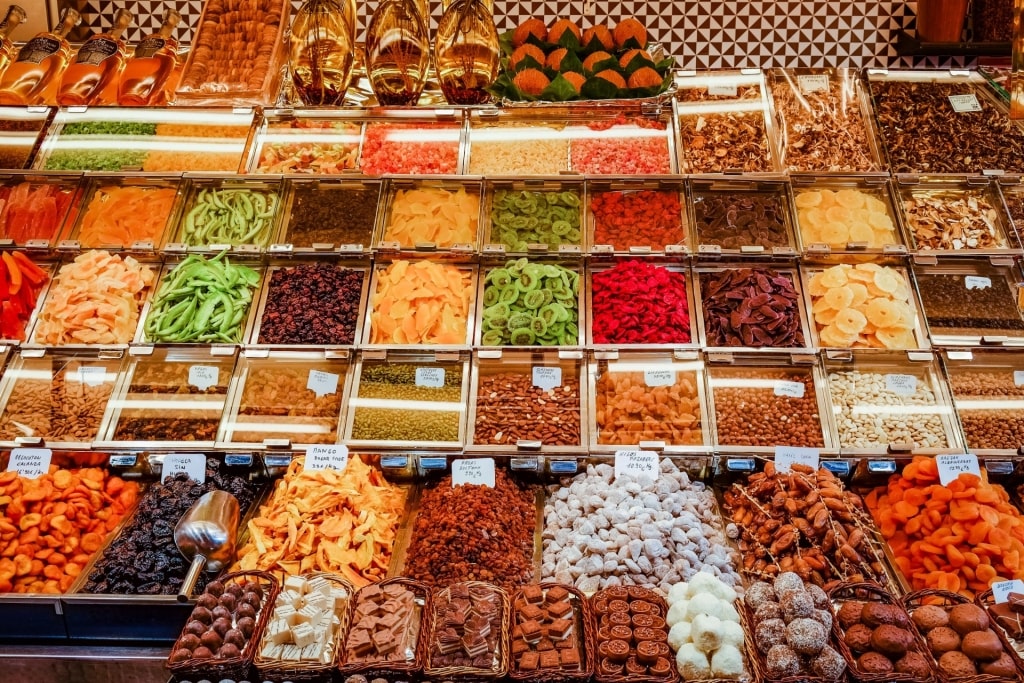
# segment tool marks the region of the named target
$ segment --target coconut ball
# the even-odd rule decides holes
[[[723,621],[721,625],[721,636],[722,646],[728,645],[732,645],[739,648],[745,648],[745,636],[743,628],[738,622],[727,621]]]
[[[724,622],[740,622],[740,615],[732,602],[720,601],[720,611],[719,618]]]
[[[820,622],[807,618],[797,618],[788,624],[786,631],[786,642],[798,654],[809,656],[818,654],[827,643],[828,633]]]
[[[757,582],[750,587],[746,592],[744,598],[745,604],[755,611],[763,602],[777,602],[777,598],[773,586],[766,582]]]
[[[688,600],[682,600],[672,604],[665,618],[667,623],[670,627],[682,621],[687,619],[688,609]]]
[[[720,619],[722,612],[721,607],[722,603],[720,599],[711,594],[703,593],[691,598],[687,605],[686,614],[691,622],[699,615],[702,614],[713,616]]]
[[[685,643],[676,654],[676,662],[678,670],[684,680],[699,680],[711,678],[711,669],[709,661],[705,654],[698,650],[696,646],[692,643]]]
[[[728,586],[715,576],[706,572],[699,572],[691,578],[689,585],[689,594],[691,598],[703,593],[709,593],[722,600],[731,603],[736,599],[737,595],[734,589]]]
[[[829,610],[830,602],[828,596],[822,588],[814,584],[808,584],[806,587],[806,592],[810,594],[816,609],[825,610]]]
[[[788,592],[780,602],[783,613],[783,618],[787,623],[799,618],[808,618],[812,616],[814,609],[813,599],[808,592],[801,590]]]
[[[788,593],[798,591],[802,592],[804,589],[804,583],[798,574],[791,572],[781,572],[774,581],[773,586],[776,595],[781,599]]]
[[[684,644],[691,642],[691,624],[687,621],[680,621],[671,627],[668,636],[668,644],[674,651],[678,651]]]
[[[802,666],[801,660],[798,654],[785,644],[777,644],[770,649],[766,656],[767,670],[768,675],[773,678],[784,678],[800,674]]]
[[[681,582],[673,585],[669,590],[667,597],[667,602],[672,605],[681,600],[687,599],[689,595],[688,590],[688,584],[685,582]]]
[[[817,656],[811,660],[811,668],[817,675],[828,680],[836,680],[841,676],[846,667],[846,663],[844,659],[840,654],[830,647],[826,645]]]
[[[754,619],[756,624],[769,619],[783,619],[783,612],[781,607],[778,603],[771,601],[763,601],[754,612]]]
[[[744,666],[742,654],[738,648],[732,645],[722,645],[714,654],[711,659],[711,669],[713,677],[726,678],[739,678],[744,673]]]
[[[691,639],[698,649],[706,653],[710,653],[717,649],[721,644],[721,622],[717,617],[710,615],[702,614],[695,617],[691,623]]]
[[[786,623],[779,619],[771,619],[757,624],[754,635],[756,648],[763,653],[769,652],[775,645],[785,642],[787,629]]]

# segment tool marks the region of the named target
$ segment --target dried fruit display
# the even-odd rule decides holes
[[[821,188],[804,190],[796,193],[795,202],[799,227],[805,245],[823,243],[834,249],[845,249],[852,243],[865,245],[869,249],[878,249],[891,244],[899,244],[893,217],[889,205],[880,198],[880,194],[851,188],[835,189]]]
[[[691,342],[691,322],[688,300],[686,275],[680,271],[635,260],[622,261],[609,269],[592,272],[592,339],[594,344],[687,344]]]
[[[802,347],[806,343],[801,319],[800,298],[795,286],[795,279],[792,273],[762,268],[732,268],[719,271],[702,272],[699,276],[706,344],[713,347],[737,346],[756,347]]]
[[[907,223],[917,248],[936,250],[964,250],[1006,248],[1006,243],[999,226],[1000,222],[1000,213],[982,190],[971,189],[951,191],[938,191],[924,189],[907,193],[902,200]]]

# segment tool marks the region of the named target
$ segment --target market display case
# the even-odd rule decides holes
[[[1021,356],[1015,351],[976,349],[948,349],[940,356],[967,450],[980,456],[1018,456],[1024,444],[1024,404],[1020,401],[1024,393],[1024,375],[1019,371]]]
[[[569,151],[571,136],[567,108],[545,108],[538,110],[482,110],[471,112],[466,167],[466,172],[473,175],[492,176],[553,176],[570,171]]]
[[[218,252],[227,249],[244,253],[259,253],[278,240],[282,186],[282,179],[236,177],[226,178],[210,178],[190,175],[176,230],[168,239],[165,250],[171,253],[185,251]]]
[[[573,260],[526,256],[504,262],[488,259],[482,264],[475,324],[475,346],[482,347],[510,346],[514,347],[545,346],[578,347],[586,344],[587,316],[580,280],[584,277],[582,263]]]
[[[1,107],[0,112],[0,168],[14,170],[29,168],[39,148],[45,131],[54,113],[54,109],[47,107]]]
[[[708,374],[710,429],[716,453],[773,455],[778,447],[812,448],[824,455],[837,454],[839,445],[836,440],[828,402],[828,393],[817,355],[807,353],[745,354],[741,353],[708,353]]]
[[[483,224],[482,239],[484,255],[496,257],[500,256],[539,255],[554,253],[566,257],[580,256],[586,252],[584,237],[583,215],[587,197],[583,180],[568,180],[557,178],[527,180],[489,180],[485,182],[485,194],[482,217]]]
[[[427,254],[436,257],[467,260],[479,252],[480,230],[483,200],[483,190],[479,180],[460,180],[454,179],[420,180],[390,179],[385,184],[373,246],[378,255],[386,257],[409,256]]]
[[[290,177],[284,181],[284,194],[281,206],[281,230],[278,244],[271,245],[270,251],[275,254],[283,252],[323,254],[337,252],[350,257],[368,257],[371,253],[372,241],[377,220],[378,205],[383,181],[375,180],[310,179]]]
[[[301,174],[332,175],[353,173],[357,171],[362,137],[363,123],[343,113],[332,115],[317,111],[266,110],[262,121],[256,130],[250,158],[245,166],[250,174]]]
[[[88,170],[114,172],[137,171],[170,173],[179,172],[236,172],[240,170],[257,114],[252,108],[226,109],[142,108],[94,107],[90,108],[69,108],[58,110],[48,130],[32,168],[43,170]]]
[[[584,239],[592,256],[661,254],[682,256],[691,254],[694,242],[687,213],[687,192],[685,180],[670,178],[648,179],[592,179],[587,181],[587,210],[584,217],[585,224]]]
[[[82,199],[81,174],[37,173],[7,173],[0,177],[0,197],[3,201],[3,206],[0,210],[0,247],[22,247],[35,250],[47,250],[56,246],[60,237],[64,234],[65,226],[74,222]]]
[[[824,358],[828,384],[828,397],[839,446],[843,455],[879,455],[889,453],[937,454],[963,452],[963,446],[948,390],[934,354],[918,351],[898,352],[846,351],[827,351]]]
[[[689,222],[693,225],[697,247],[696,254],[699,259],[718,259],[723,257],[766,256],[777,258],[794,257],[797,253],[790,189],[784,179],[690,178]]]
[[[1024,244],[1022,240],[1022,233],[1024,233],[1024,181],[1020,176],[998,177],[998,183],[1009,221],[1008,232],[1018,243]]]

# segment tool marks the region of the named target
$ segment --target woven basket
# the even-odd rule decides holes
[[[761,683],[839,683],[846,680],[846,670],[836,679],[829,679],[811,674],[776,678],[769,676],[767,672],[767,664],[764,659],[765,655],[760,652],[752,640],[752,635],[756,627],[756,623],[753,612],[743,600],[740,613],[744,623],[744,630],[747,636],[748,654],[752,667],[755,680]],[[829,645],[835,645],[830,637]]]
[[[906,594],[903,598],[903,603],[911,617],[916,609],[924,605],[937,605],[948,610],[959,604],[974,604],[970,599],[962,595],[948,591],[935,589],[923,589]],[[942,683],[1006,683],[1020,681],[1019,677],[1009,678],[985,674],[953,678],[945,673],[941,669],[937,669],[938,680]],[[998,633],[999,629],[993,629]]]
[[[569,683],[586,683],[594,673],[594,659],[597,649],[594,622],[590,613],[589,604],[582,592],[572,586],[553,582],[542,582],[539,587],[544,590],[558,586],[569,592],[569,598],[574,610],[574,627],[580,650],[581,668],[575,672],[558,669],[523,671],[516,668],[516,664],[510,659],[509,670],[509,678],[514,681],[520,681],[526,683],[555,683],[562,681]],[[516,604],[524,593],[520,590],[513,598],[512,605]],[[509,619],[514,628],[514,617]]]
[[[414,593],[420,608],[420,618],[414,651],[412,660],[396,661],[381,660],[364,662],[348,662],[346,658],[346,648],[344,644],[339,648],[337,671],[343,677],[359,673],[371,679],[380,677],[390,681],[398,679],[408,679],[422,672],[428,645],[432,607],[431,592],[426,584],[402,577],[395,577],[373,585],[383,587],[394,584],[403,585]],[[352,602],[352,613],[360,600],[358,591]]]
[[[993,623],[993,629],[1000,638],[1003,643],[1005,648],[1013,659],[1020,675],[1021,680],[1024,680],[1024,661],[1022,661],[1020,654],[1004,629],[995,623],[995,619],[990,614],[989,618]],[[989,613],[989,607],[995,603],[991,589],[976,596],[975,602]]]
[[[837,618],[833,618],[832,635],[838,650],[847,662],[849,675],[852,679],[861,683],[929,683],[937,679],[937,667],[929,649],[923,638],[907,614],[908,629],[914,636],[912,650],[925,657],[931,667],[931,673],[927,678],[916,677],[909,674],[895,672],[883,673],[873,673],[861,671],[857,665],[857,659],[848,646]],[[851,601],[868,602],[876,602],[897,607],[905,612],[903,605],[877,584],[866,582],[848,582],[839,584],[830,590],[828,594],[837,611],[841,604]]]
[[[279,592],[279,583],[272,574],[260,571],[242,571],[221,576],[218,580],[226,586],[230,583],[244,583],[251,580],[257,581],[263,589],[263,601],[257,617],[252,635],[238,657],[222,659],[191,659],[176,663],[166,665],[176,679],[241,679],[248,676],[255,655]],[[172,652],[178,648],[177,641]]]
[[[341,646],[344,641],[351,618],[354,590],[351,584],[340,575],[327,572],[317,572],[308,574],[307,579],[323,578],[347,591],[349,598],[346,608],[340,616],[340,623],[334,637],[330,660],[326,663],[293,661],[265,658],[261,654],[267,638],[266,631],[261,639],[259,648],[254,659],[254,664],[262,680],[289,680],[295,683],[324,682],[329,681]]]
[[[477,581],[467,581],[456,584],[472,589],[490,590],[498,597],[500,630],[496,645],[497,650],[494,654],[495,663],[488,669],[466,666],[433,666],[434,651],[433,644],[441,622],[436,612],[431,619],[431,627],[427,641],[427,650],[424,668],[424,677],[430,679],[468,681],[490,681],[504,677],[508,673],[510,652],[510,617],[511,607],[508,595],[504,590],[495,585]],[[451,586],[441,589],[435,589],[432,595],[432,602],[435,610],[440,605],[447,604]]]
[[[616,586],[599,591],[590,597],[590,613],[591,627],[595,635],[595,644],[600,647],[596,637],[598,621],[605,608],[600,605],[605,602],[622,599],[629,601],[642,600],[655,604],[657,616],[666,617],[668,610],[667,602],[658,593],[638,586]],[[675,658],[670,652],[669,658],[670,670],[667,676],[661,677],[645,674],[640,675],[627,673],[617,674],[603,673],[600,669],[600,663],[597,656],[593,656],[595,669],[594,680],[598,683],[673,683],[679,680],[675,664]]]

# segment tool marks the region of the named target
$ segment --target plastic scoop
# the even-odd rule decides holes
[[[211,491],[199,498],[178,522],[174,530],[174,540],[178,549],[186,559],[191,561],[191,565],[177,596],[178,602],[188,601],[202,571],[216,572],[232,562],[235,556],[236,540],[240,514],[239,503],[232,494],[222,491]]]

